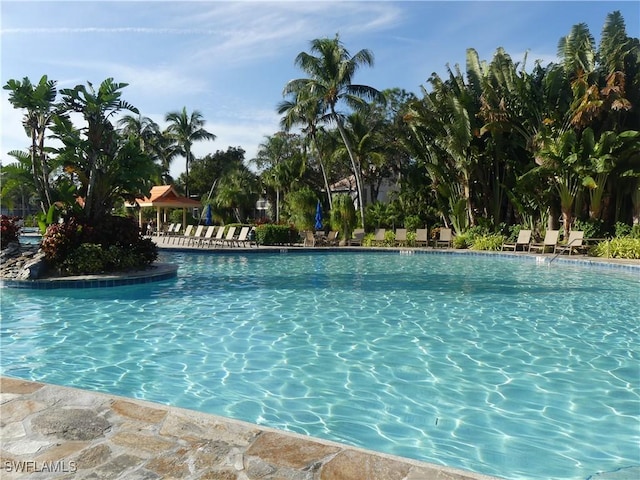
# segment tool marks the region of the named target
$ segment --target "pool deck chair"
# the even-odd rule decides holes
[[[235,243],[237,243],[237,238],[236,240],[235,235],[237,227],[235,226],[230,226],[228,230],[226,235],[223,240],[222,238],[221,244],[223,245],[227,244],[230,246],[234,246]]]
[[[175,243],[177,239],[177,241],[179,245],[181,240],[184,244],[189,238],[190,237],[194,227],[193,225],[188,225],[182,235],[180,235],[174,232],[174,236],[173,243]]]
[[[304,232],[304,237],[303,246],[306,247],[315,247],[316,245],[316,239],[313,231],[309,230],[308,230]]]
[[[416,232],[415,244],[417,247],[422,246],[427,247],[428,245],[428,232],[426,228],[421,228],[423,229],[417,229]]]
[[[584,233],[583,231],[574,231],[576,230],[570,232],[567,243],[565,244],[556,244],[554,249],[554,253],[560,253],[558,254],[567,253],[570,255],[574,252],[583,253],[585,250],[585,246],[583,245]]]
[[[439,238],[434,241],[434,248],[442,247],[451,248],[452,244],[452,239],[453,237],[451,228],[441,228],[439,232]]]
[[[406,246],[407,244],[407,229],[402,228],[400,229],[396,229],[395,234],[395,242],[396,246]]]
[[[375,229],[373,242],[371,243],[375,246],[384,246],[385,240],[386,229],[382,228]]]
[[[542,253],[545,253],[546,249],[549,248],[553,251],[555,251],[556,246],[558,243],[559,234],[559,230],[546,230],[544,241],[541,243],[529,243],[529,252],[536,250]]]
[[[347,245],[352,246],[362,246],[365,234],[365,230],[361,228],[353,230],[352,238],[348,240]]]
[[[199,244],[203,237],[204,231],[204,225],[198,225],[193,236],[187,238],[187,245],[195,245],[193,246],[199,245]]]
[[[338,232],[336,231],[331,230],[329,232],[324,240],[323,245],[328,246],[337,246],[338,244]]]
[[[216,227],[217,226],[208,226],[204,235],[204,237],[199,240],[198,245],[199,246],[204,246],[205,244],[209,244],[213,239],[213,235],[215,231]]]
[[[171,223],[169,226],[159,231],[160,236],[167,236],[172,234],[174,229],[175,223]]]
[[[528,247],[531,242],[532,231],[523,229],[519,232],[517,240],[513,243],[503,243],[502,250],[509,249],[513,250],[514,252],[518,250],[518,247],[522,246],[522,251],[528,250]]]
[[[219,243],[221,246],[224,238],[225,227],[223,226],[219,226],[215,236],[208,242],[207,243],[208,246],[217,246]]]
[[[243,226],[241,229],[239,234],[236,240],[236,245],[239,247],[241,243],[245,248],[247,246],[247,242],[249,242],[248,236],[250,231],[251,227],[247,226]]]

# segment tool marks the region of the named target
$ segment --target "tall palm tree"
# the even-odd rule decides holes
[[[355,156],[344,127],[343,116],[337,111],[337,107],[340,102],[344,102],[351,110],[356,110],[362,107],[366,100],[377,100],[383,103],[384,95],[372,86],[353,84],[352,80],[359,67],[373,65],[373,54],[367,49],[360,50],[352,56],[340,41],[338,34],[333,39],[327,38],[311,40],[311,53],[302,52],[295,58],[295,64],[305,72],[310,77],[292,80],[284,87],[283,95],[293,94],[305,102],[311,102],[319,104],[319,114],[322,121],[327,122],[335,122],[349,154],[356,183],[361,220],[364,221],[364,201],[360,167]]]
[[[192,159],[192,146],[194,142],[205,140],[215,140],[216,136],[204,129],[205,120],[200,112],[195,109],[190,116],[184,106],[181,112],[171,112],[166,115],[165,120],[169,122],[168,131],[182,149],[182,154],[185,156],[186,162],[185,190],[187,198],[189,195],[189,190],[188,186],[189,178],[189,166]]]
[[[330,211],[332,207],[332,196],[330,191],[323,150],[320,146],[318,139],[319,128],[318,123],[321,116],[321,103],[315,99],[310,101],[304,97],[305,92],[297,92],[293,94],[293,99],[285,100],[278,105],[278,113],[284,115],[280,123],[283,128],[288,132],[294,125],[302,125],[302,132],[306,134],[310,140],[315,150],[322,175]]]
[[[40,205],[42,213],[46,214],[52,204],[51,187],[49,176],[53,168],[50,164],[50,160],[45,151],[45,145],[46,131],[53,125],[55,117],[62,114],[55,103],[57,92],[56,82],[51,80],[45,74],[37,84],[32,84],[27,76],[21,81],[10,79],[3,88],[10,91],[9,101],[15,108],[27,111],[23,118],[23,124],[25,131],[31,138],[30,156],[31,160],[31,168],[36,190],[40,199]]]

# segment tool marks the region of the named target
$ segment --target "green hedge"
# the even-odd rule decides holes
[[[600,242],[589,250],[589,255],[599,257],[610,258],[633,259],[640,259],[640,238],[625,237],[621,237]]]
[[[259,245],[289,245],[298,242],[298,232],[296,229],[286,225],[264,224],[256,226],[256,240]]]

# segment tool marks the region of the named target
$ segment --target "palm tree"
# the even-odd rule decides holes
[[[189,190],[188,186],[189,178],[189,166],[192,159],[192,146],[194,142],[204,140],[215,140],[216,136],[203,128],[205,123],[202,115],[199,111],[195,110],[189,116],[185,106],[181,112],[171,112],[166,115],[165,120],[170,123],[167,129],[170,134],[182,149],[182,154],[185,156],[186,162],[185,190],[187,198],[189,195]]]
[[[328,176],[324,159],[324,153],[318,140],[318,135],[319,129],[318,124],[320,116],[321,103],[316,100],[310,101],[304,97],[304,92],[295,92],[292,100],[284,100],[278,106],[278,114],[285,114],[281,121],[281,125],[287,132],[295,125],[303,125],[302,132],[306,134],[310,139],[315,150],[322,175],[330,211],[332,206],[332,195],[329,187]]]
[[[263,181],[267,186],[276,189],[276,222],[280,221],[280,192],[287,192],[303,175],[305,166],[300,148],[299,137],[283,132],[279,132],[269,137],[259,146],[256,157],[253,161],[259,169],[264,169],[261,175]]]
[[[9,80],[3,89],[10,91],[9,101],[16,109],[22,109],[26,111],[23,121],[23,125],[27,133],[31,138],[30,156],[31,160],[31,168],[36,190],[39,196],[42,213],[46,214],[52,204],[50,178],[50,174],[53,168],[49,163],[49,158],[46,153],[44,144],[47,130],[53,125],[55,117],[64,113],[58,111],[55,101],[57,94],[56,82],[51,80],[45,74],[35,86],[26,76],[21,82],[16,80]]]
[[[352,79],[358,69],[364,65],[373,66],[373,54],[368,50],[364,49],[351,56],[339,39],[337,34],[334,39],[326,38],[311,40],[311,53],[302,52],[295,58],[295,64],[308,74],[310,78],[304,78],[292,80],[284,87],[283,95],[293,94],[298,99],[318,105],[318,111],[321,121],[328,122],[335,122],[350,157],[356,183],[361,220],[364,221],[364,201],[361,177],[361,168],[357,161],[345,130],[342,116],[336,109],[338,104],[342,101],[350,108],[354,110],[361,108],[364,103],[365,99],[383,101],[384,97],[381,92],[370,86],[353,84]]]
[[[65,146],[59,150],[61,158],[65,159],[71,169],[80,176],[83,183],[84,205],[84,212],[89,222],[95,222],[109,212],[116,197],[127,193],[115,184],[111,184],[120,174],[124,163],[130,162],[132,158],[147,159],[136,146],[135,152],[131,144],[124,145],[109,118],[124,109],[139,114],[135,107],[121,99],[121,90],[129,84],[123,83],[115,83],[111,77],[102,82],[97,91],[89,81],[88,86],[78,85],[72,89],[61,89],[62,105],[66,111],[76,112],[82,115],[87,124],[85,129],[79,130],[73,127],[70,122],[57,122],[56,133]],[[137,180],[141,183],[135,185],[128,182],[129,192],[133,189],[146,188],[147,178]],[[141,162],[139,167],[144,169],[147,174],[146,162]],[[130,167],[139,168],[135,164],[131,163]]]

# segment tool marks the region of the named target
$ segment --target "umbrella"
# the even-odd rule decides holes
[[[318,201],[316,210],[315,221],[315,229],[318,230],[322,230],[323,226],[322,221],[322,209],[320,201]]]
[[[211,207],[208,203],[205,208],[205,224],[208,226],[212,225],[212,212]]]

